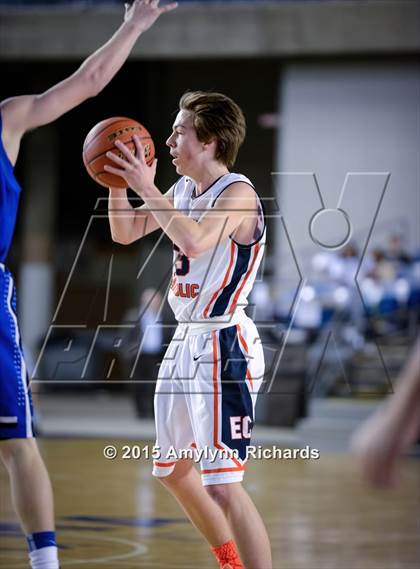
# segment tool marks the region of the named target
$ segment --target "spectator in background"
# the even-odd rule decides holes
[[[379,282],[391,282],[395,280],[396,276],[396,272],[394,264],[388,259],[386,253],[381,249],[377,248],[372,251],[372,257],[373,265],[367,276],[368,276]]]
[[[126,322],[135,320],[138,324],[131,340],[130,359],[130,371],[135,366],[133,377],[133,392],[136,411],[139,417],[153,417],[153,400],[159,364],[162,359],[168,339],[167,328],[163,323],[161,313],[163,298],[159,291],[153,288],[146,288],[141,295],[139,308],[130,309],[125,318]]]
[[[410,256],[407,251],[403,248],[401,236],[397,234],[393,234],[389,239],[388,246],[386,252],[386,256],[389,261],[394,262],[400,264],[406,265],[410,264],[412,260]]]
[[[330,261],[329,270],[329,275],[335,282],[346,286],[353,287],[355,277],[360,260],[359,252],[354,244],[355,243],[348,243],[340,250],[338,255],[333,255]]]

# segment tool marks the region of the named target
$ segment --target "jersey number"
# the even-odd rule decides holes
[[[176,275],[180,276],[184,276],[188,274],[190,270],[190,262],[188,258],[188,257],[181,253],[179,247],[174,244],[173,246],[175,251],[177,252],[177,256],[175,260],[175,263]]]

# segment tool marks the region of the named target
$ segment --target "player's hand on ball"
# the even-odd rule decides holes
[[[124,21],[138,25],[142,32],[150,28],[161,14],[171,11],[177,7],[177,3],[176,2],[162,6],[159,6],[159,0],[135,0],[130,6],[129,2],[125,4],[125,10]]]
[[[129,148],[125,144],[116,139],[115,145],[124,157],[124,159],[110,151],[105,155],[115,164],[115,166],[104,165],[104,169],[108,172],[114,174],[123,178],[129,187],[133,189],[140,197],[143,189],[154,185],[154,180],[156,172],[157,162],[156,158],[150,166],[147,165],[143,147],[138,136],[135,134],[133,138],[136,149],[135,155],[133,155]]]

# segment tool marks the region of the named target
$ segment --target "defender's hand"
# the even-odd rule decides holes
[[[143,32],[150,28],[161,14],[171,11],[177,7],[177,3],[175,2],[159,7],[159,0],[135,0],[131,5],[127,3],[125,5],[125,9],[124,22],[131,22],[137,26]]]

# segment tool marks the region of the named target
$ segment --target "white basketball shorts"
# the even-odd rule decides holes
[[[156,444],[161,456],[154,462],[153,474],[158,477],[168,476],[174,470],[177,460],[191,457],[191,452],[200,466],[203,485],[239,482],[243,478],[254,419],[255,404],[264,373],[264,354],[257,327],[244,313],[240,323],[220,329],[198,333],[186,331],[185,325],[178,326],[160,367],[155,396],[155,416],[157,436]]]

